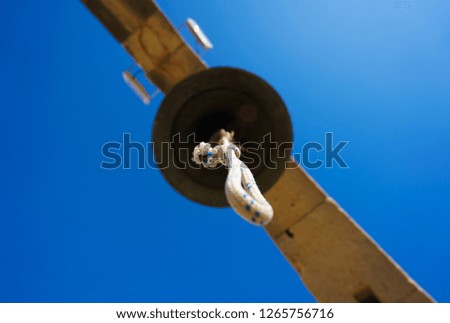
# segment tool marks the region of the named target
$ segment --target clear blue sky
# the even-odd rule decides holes
[[[0,129],[2,136],[0,179],[0,301],[32,301],[177,302],[184,301],[305,302],[314,300],[289,265],[263,230],[249,225],[228,209],[215,209],[196,205],[174,192],[157,171],[136,169],[108,171],[100,169],[102,144],[120,139],[125,131],[131,133],[133,140],[145,142],[150,139],[152,124],[161,97],[149,107],[144,106],[123,83],[120,74],[132,60],[79,1],[7,1],[1,5],[1,88]],[[296,152],[308,141],[324,142],[324,132],[334,132],[336,140],[350,141],[342,154],[350,167],[308,171],[395,260],[437,300],[449,302],[450,152],[450,3],[446,1],[410,1],[410,10],[395,10],[395,1],[255,1],[176,1],[160,0],[160,5],[176,26],[189,17],[196,18],[216,46],[205,58],[210,66],[228,65],[247,69],[262,76],[278,90],[289,108],[294,126]]]

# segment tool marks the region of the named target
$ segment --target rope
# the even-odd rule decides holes
[[[194,148],[192,161],[207,168],[215,168],[222,164],[229,169],[225,185],[225,193],[228,202],[235,212],[250,223],[263,226],[269,223],[273,217],[273,208],[264,197],[261,193],[250,170],[239,158],[241,154],[239,148],[232,143],[233,132],[229,133],[221,129],[219,144],[212,148],[211,144],[202,142]]]

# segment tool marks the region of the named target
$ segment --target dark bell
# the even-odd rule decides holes
[[[217,139],[215,135],[221,129],[235,132],[234,140],[241,144],[242,159],[252,171],[261,192],[269,190],[283,172],[285,163],[289,159],[292,146],[292,127],[288,111],[280,96],[269,84],[259,77],[244,70],[227,67],[207,69],[191,76],[180,82],[167,94],[160,107],[154,122],[153,130],[154,158],[166,180],[180,193],[191,200],[210,206],[227,206],[224,188],[227,172],[224,166],[214,169],[206,169],[195,164],[191,159],[193,149],[200,141],[209,142]]]

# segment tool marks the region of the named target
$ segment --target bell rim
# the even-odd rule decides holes
[[[281,129],[274,128],[278,138],[282,138],[282,141],[290,144],[285,157],[278,160],[278,162],[287,162],[290,158],[290,153],[292,148],[293,132],[291,119],[287,108],[283,100],[276,90],[266,81],[257,75],[245,70],[233,67],[214,67],[191,75],[174,86],[161,103],[154,121],[152,133],[152,138],[155,160],[161,160],[162,155],[161,142],[171,141],[173,134],[171,128],[181,108],[197,94],[218,89],[228,88],[223,84],[215,85],[213,80],[220,83],[220,79],[232,76],[244,81],[248,80],[254,82],[256,88],[264,89],[263,94],[258,94],[262,98],[266,97],[276,101],[276,106],[282,109],[275,113],[283,125]],[[185,172],[174,167],[159,168],[164,178],[178,193],[191,200],[204,205],[216,207],[229,207],[223,188],[207,187],[196,181]],[[264,171],[255,178],[263,193],[272,187],[283,173],[284,167]],[[236,91],[236,87],[232,84],[229,89]]]

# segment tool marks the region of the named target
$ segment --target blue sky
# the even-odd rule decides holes
[[[0,177],[0,301],[29,302],[181,302],[185,301],[286,302],[314,301],[295,273],[263,230],[249,225],[230,210],[204,207],[187,200],[173,191],[157,170],[108,170],[100,169],[102,144],[119,139],[127,131],[135,141],[149,142],[153,120],[162,95],[149,107],[144,106],[123,83],[120,73],[132,63],[131,59],[91,14],[78,1],[36,2],[8,2],[2,5],[0,27],[3,48],[0,61],[2,72],[0,122],[2,141]],[[438,301],[449,302],[448,274],[450,270],[449,236],[450,218],[449,124],[450,120],[450,3],[446,1],[409,1],[409,8],[395,9],[396,1],[267,1],[176,1],[160,0],[160,5],[176,26],[189,17],[196,18],[216,47],[204,57],[210,66],[234,66],[244,68],[261,76],[274,86],[285,100],[293,120],[296,152],[308,141],[324,142],[325,132],[333,132],[335,139],[350,141],[341,154],[350,168],[317,169],[308,171],[400,265]]]

